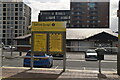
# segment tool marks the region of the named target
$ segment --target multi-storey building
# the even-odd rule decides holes
[[[69,27],[74,28],[109,28],[109,2],[105,1],[107,2],[100,2],[100,0],[99,1],[98,3],[96,0],[93,0],[89,1],[91,0],[86,0],[86,2],[82,0],[71,0],[70,5],[71,15],[70,22],[71,26]]]
[[[70,25],[70,10],[41,10],[38,17],[38,21],[66,21],[67,23],[67,27],[71,26]]]
[[[31,23],[31,8],[24,3],[23,4],[22,0],[2,0],[0,3],[0,40],[2,40],[2,42],[6,45],[10,45],[11,43],[11,37],[15,38],[16,37],[26,35],[28,30],[28,27]]]

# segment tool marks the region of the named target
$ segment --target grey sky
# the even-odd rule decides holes
[[[29,5],[32,9],[32,21],[38,21],[38,15],[41,9],[42,10],[63,10],[61,9],[65,10],[69,10],[70,8],[70,0],[24,0],[25,3]],[[110,0],[110,27],[113,31],[117,31],[118,27],[117,24],[118,26],[118,22],[116,21],[118,21],[117,17],[118,3],[119,0]]]

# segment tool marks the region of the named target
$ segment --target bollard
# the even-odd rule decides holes
[[[19,52],[19,56],[22,56],[22,52]]]

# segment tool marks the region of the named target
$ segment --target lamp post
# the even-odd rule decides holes
[[[13,53],[13,48],[12,50],[13,46],[13,27],[11,27],[11,48],[10,46],[11,53],[11,57]]]

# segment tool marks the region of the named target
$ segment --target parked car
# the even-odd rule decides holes
[[[63,57],[63,54],[52,54],[53,57]]]
[[[53,57],[49,55],[45,54],[41,56],[40,54],[34,54],[34,56],[33,57],[36,57],[36,58],[34,58],[34,62],[33,62],[33,65],[34,67],[46,67],[46,68],[51,68],[53,66]],[[23,65],[24,67],[30,67],[31,65],[30,65],[31,64],[31,58],[30,57],[31,57],[31,50],[28,51],[25,58],[24,59]],[[38,57],[38,58],[37,58]]]
[[[85,54],[85,59],[86,61],[90,60],[94,60],[97,61],[97,52],[93,49],[88,49]]]
[[[11,47],[14,51],[16,49],[13,45],[12,47],[10,46],[4,46],[3,49],[6,50],[11,50]]]

